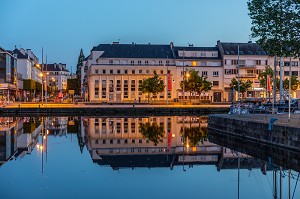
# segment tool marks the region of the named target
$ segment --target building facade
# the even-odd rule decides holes
[[[16,70],[17,64],[17,60],[13,55],[11,51],[7,51],[4,49],[0,47],[0,100],[4,101],[12,101],[16,98],[17,82]]]
[[[134,43],[130,44],[119,44],[119,42],[115,42],[111,44],[101,44],[93,48],[90,54],[84,61],[81,70],[82,77],[81,82],[83,95],[87,101],[94,102],[145,102],[149,98],[156,102],[179,101],[187,101],[194,102],[205,100],[212,102],[231,102],[238,99],[238,91],[232,90],[230,85],[233,78],[245,81],[250,80],[253,86],[239,96],[243,98],[249,97],[256,98],[267,98],[267,90],[260,85],[259,74],[264,71],[268,65],[273,69],[274,63],[274,57],[270,57],[258,44],[250,42],[246,43],[233,43],[217,41],[217,45],[213,47],[175,46],[172,42],[168,45],[138,44]],[[180,82],[186,79],[190,70],[198,71],[199,75],[205,78],[213,84],[211,90],[204,92],[200,94],[186,91],[185,89],[180,87]],[[164,91],[156,95],[149,96],[143,93],[139,90],[139,86],[145,78],[153,77],[154,73],[158,74],[166,86]],[[282,74],[284,79],[289,77],[289,64],[291,59],[291,74],[299,77],[299,58],[282,58]],[[279,58],[276,63],[277,78],[280,75]],[[300,97],[300,93],[297,88],[292,94],[293,97]]]
[[[69,78],[70,74],[70,73],[66,68],[66,64],[59,63],[55,63],[53,64],[44,64],[42,74],[43,72],[43,77],[44,85],[46,85],[50,88],[56,93],[64,93],[66,92],[67,84],[67,79]]]

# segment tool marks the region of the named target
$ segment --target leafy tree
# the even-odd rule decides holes
[[[67,79],[67,90],[74,90],[75,94],[79,94],[80,92],[80,85],[78,81],[78,79]]]
[[[264,71],[260,73],[258,78],[260,82],[260,86],[267,89],[267,77],[269,74],[270,78],[270,85],[272,85],[273,80],[273,76],[274,72],[270,66],[266,66],[265,70]],[[270,94],[271,90],[268,91],[268,95],[270,98]]]
[[[250,80],[245,81],[241,80],[240,81],[240,91],[244,97],[244,94],[248,89],[252,87],[252,81]],[[238,91],[238,87],[239,83],[238,82],[234,77],[231,81],[230,87],[232,88],[230,89],[236,89],[234,90]]]
[[[140,131],[144,138],[147,138],[154,143],[155,146],[157,146],[157,145],[164,136],[165,135],[164,128],[162,126],[158,126],[157,123],[150,124],[149,121],[148,123],[142,124],[140,124],[139,129],[140,127]]]
[[[36,82],[34,80],[30,79],[24,79],[23,82],[23,89],[27,91],[34,92],[34,91],[36,87]]]
[[[292,55],[297,56],[300,51],[300,24],[300,5],[299,0],[248,0],[247,4],[249,11],[249,15],[252,20],[252,31],[251,38],[258,38],[258,42],[270,55],[275,56],[287,56]]]
[[[198,94],[200,96],[202,92],[211,90],[212,86],[212,83],[208,81],[207,82],[207,78],[202,76],[199,76],[199,71],[195,71],[193,68],[192,70],[188,71],[189,76],[184,79],[184,80],[180,82],[180,86],[184,91],[188,91],[190,94],[190,96],[192,92],[194,92]],[[200,97],[199,98],[200,101]]]
[[[165,86],[163,80],[155,73],[154,72],[154,76],[143,80],[141,85],[140,87],[140,91],[141,89],[142,93],[147,93],[148,95],[148,102],[150,98],[149,94],[153,94],[151,95],[157,94],[164,91]]]
[[[291,90],[296,91],[298,87],[299,83],[299,79],[298,81],[297,76],[292,75],[291,78]],[[289,80],[287,77],[283,82],[283,87],[285,90],[289,90]]]

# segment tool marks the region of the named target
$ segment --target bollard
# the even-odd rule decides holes
[[[266,129],[271,131],[272,130],[272,126],[275,122],[275,121],[279,119],[276,118],[270,118],[270,123],[269,121],[268,129]]]

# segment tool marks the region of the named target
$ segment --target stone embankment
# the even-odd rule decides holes
[[[150,107],[152,106],[144,107],[129,107],[113,106],[108,107],[53,107],[49,108],[45,107],[35,108],[0,108],[0,116],[105,116],[131,116],[136,117],[157,115],[158,116],[162,116],[167,115],[171,116],[182,115],[204,115],[216,113],[225,113],[229,111],[229,108],[225,107]]]
[[[262,143],[262,144],[273,145],[285,148],[291,150],[295,151],[300,152],[300,115],[293,114],[289,120],[287,114],[277,115],[258,115],[254,114],[236,115],[221,114],[217,115],[210,115],[208,121],[208,131],[211,132],[236,136],[246,140]],[[274,120],[274,117],[276,121],[273,125],[269,126],[270,120]]]

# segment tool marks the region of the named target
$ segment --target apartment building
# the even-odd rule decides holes
[[[64,93],[66,91],[67,85],[67,79],[69,78],[70,74],[70,73],[66,68],[66,64],[59,63],[55,63],[53,64],[44,64],[43,71],[42,70],[44,80],[49,87],[53,88],[55,92],[60,92]]]
[[[149,96],[152,100],[161,101],[171,100],[177,96],[176,87],[174,89],[172,77],[176,76],[176,69],[174,56],[170,45],[134,44],[120,44],[116,42],[112,44],[101,44],[93,48],[88,58],[84,61],[82,75],[86,79],[82,79],[82,84],[86,86],[83,90],[87,92],[89,97],[89,101],[112,102],[144,101],[148,100],[148,96],[143,94],[139,89],[142,80],[151,77],[156,73],[166,84],[170,84],[166,87],[165,91],[157,95]]]

